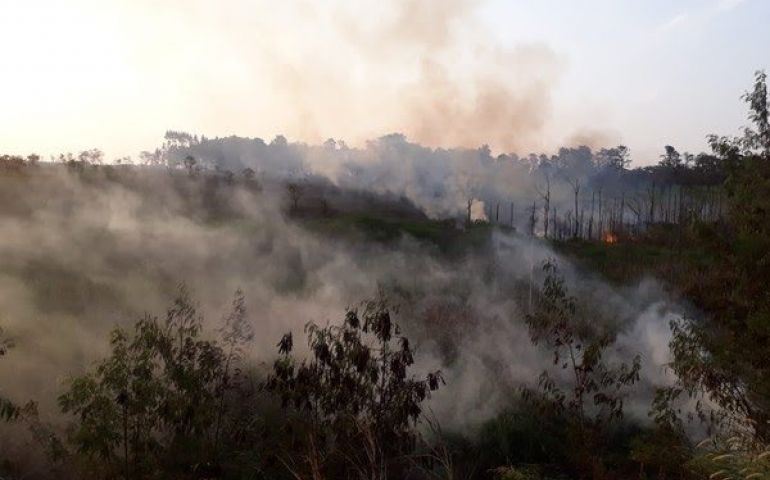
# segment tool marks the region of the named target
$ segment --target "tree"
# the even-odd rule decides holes
[[[276,147],[285,148],[288,146],[288,142],[285,136],[282,135],[278,135],[271,141],[270,146],[272,147]]]
[[[197,164],[197,160],[191,155],[186,155],[183,161],[183,163],[185,168],[188,172],[188,176],[193,176],[195,172],[195,168]]]
[[[648,219],[649,223],[655,223],[655,213],[656,187],[655,182],[651,182],[653,183],[647,189],[649,209]]]
[[[593,155],[590,148],[586,146],[582,146],[575,148],[560,148],[555,163],[562,170],[568,172],[573,176],[582,176],[591,172],[594,167]]]
[[[305,444],[308,459],[324,457],[329,468],[342,464],[366,473],[363,478],[382,478],[383,468],[391,467],[395,457],[414,449],[416,437],[415,427],[422,411],[421,403],[444,382],[439,371],[430,373],[423,379],[416,378],[408,372],[414,361],[414,353],[407,338],[401,335],[400,328],[391,315],[392,310],[384,299],[365,301],[360,309],[349,309],[341,325],[319,326],[309,322],[305,329],[311,354],[309,359],[298,361],[292,356],[293,338],[291,333],[286,334],[278,344],[280,355],[265,386],[280,398],[283,406],[297,412],[297,421],[308,434]]]
[[[85,461],[95,461],[111,478],[119,474],[126,478],[150,475],[168,476],[197,464],[202,471],[215,469],[223,415],[225,410],[225,397],[234,386],[232,368],[238,357],[240,346],[252,338],[246,327],[242,293],[237,292],[232,313],[227,317],[223,331],[224,345],[201,338],[203,321],[185,288],[181,287],[178,295],[163,321],[148,314],[136,322],[131,333],[121,328],[114,329],[110,336],[111,353],[90,372],[69,380],[67,390],[58,398],[62,412],[74,415],[75,419],[69,429],[69,442]]]
[[[671,395],[673,399],[685,392],[690,396],[705,396],[720,407],[719,414],[731,425],[749,429],[759,441],[770,443],[770,365],[767,361],[767,346],[770,342],[770,297],[767,293],[767,282],[770,277],[770,153],[766,146],[767,118],[767,96],[766,77],[763,72],[757,72],[753,91],[742,96],[749,106],[749,117],[755,129],[747,128],[741,138],[710,136],[709,140],[716,155],[725,166],[728,176],[725,184],[729,207],[729,221],[732,231],[720,270],[730,274],[722,286],[726,291],[722,301],[709,309],[709,316],[703,319],[684,318],[672,324],[673,337],[671,343],[673,358],[671,366],[679,381]]]
[[[31,154],[27,156],[27,165],[33,167],[35,167],[39,165],[40,160],[40,156],[36,154]]]
[[[537,192],[543,200],[543,217],[544,237],[548,239],[549,226],[549,215],[551,195],[551,191],[550,174],[546,171],[544,174],[544,185],[542,186],[535,184],[535,188]]]
[[[624,170],[631,164],[629,148],[623,145],[618,146],[613,148],[602,148],[596,155],[597,165],[602,168],[609,168],[617,170]]]
[[[19,171],[25,166],[24,158],[20,156],[16,155],[9,155],[5,154],[0,156],[0,166],[3,170],[14,171]]]
[[[598,456],[598,440],[610,422],[622,418],[625,389],[639,380],[640,356],[635,356],[630,364],[622,363],[611,367],[604,359],[604,353],[612,345],[614,338],[612,333],[598,328],[593,321],[582,314],[576,299],[568,294],[564,279],[559,273],[556,264],[549,260],[543,266],[545,278],[533,312],[526,317],[531,340],[537,345],[543,344],[550,350],[556,370],[569,371],[570,382],[563,384],[548,370],[543,371],[539,379],[539,384],[543,405],[570,419],[574,444],[580,455],[577,461],[584,474],[590,473],[596,476],[596,469],[601,467]],[[536,398],[532,392],[525,391],[527,398]]]
[[[231,310],[223,319],[223,324],[219,331],[222,342],[222,351],[224,355],[224,364],[222,370],[222,374],[216,389],[219,400],[216,419],[214,425],[214,453],[219,455],[225,419],[228,412],[228,391],[240,387],[240,373],[239,369],[244,355],[244,347],[254,339],[254,332],[247,318],[244,293],[238,288],[233,298]]]
[[[675,170],[678,170],[683,167],[681,155],[672,145],[667,145],[664,147],[665,153],[660,157],[661,159],[659,163],[661,166]]]
[[[741,142],[746,152],[761,152],[766,156],[770,155],[770,125],[768,107],[767,74],[763,71],[757,71],[755,74],[755,82],[753,90],[745,93],[741,98],[749,104],[749,119],[755,124],[755,129],[746,128],[744,132],[744,136]]]
[[[78,158],[80,162],[84,165],[90,165],[95,166],[102,165],[104,160],[104,154],[101,150],[97,149],[92,149],[90,150],[83,151],[78,154]]]
[[[528,224],[528,229],[530,236],[535,236],[535,230],[537,223],[537,217],[536,213],[537,207],[536,201],[534,201],[530,213]]]
[[[580,178],[576,176],[567,177],[567,181],[570,185],[572,189],[574,196],[574,209],[575,215],[572,234],[572,238],[578,238],[580,231],[580,220],[578,215],[579,209],[579,195],[581,188]]]
[[[165,161],[165,158],[162,151],[159,148],[154,151],[144,151],[140,152],[139,157],[142,163],[142,164],[150,166],[163,165]]]
[[[177,148],[188,148],[193,145],[197,143],[197,138],[187,132],[175,131],[170,130],[165,132],[164,138],[168,147]]]
[[[466,202],[466,227],[470,227],[472,224],[472,208],[474,203],[474,199],[472,198],[468,198]]]
[[[291,182],[286,185],[286,189],[290,199],[291,203],[291,210],[293,213],[298,212],[299,202],[302,197],[304,192],[302,185],[296,182]]]

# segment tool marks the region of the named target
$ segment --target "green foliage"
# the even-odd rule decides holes
[[[4,398],[0,398],[0,420],[7,421],[13,420],[19,416],[19,410],[17,406],[9,400]]]
[[[88,373],[70,380],[66,392],[58,398],[62,411],[75,416],[68,438],[81,462],[100,465],[108,476],[121,472],[125,477],[195,472],[199,474],[216,469],[226,397],[236,385],[232,372],[242,344],[252,337],[246,326],[242,295],[238,292],[235,299],[233,312],[227,317],[223,331],[224,347],[216,342],[202,338],[203,321],[183,286],[163,321],[149,314],[136,322],[131,333],[117,327],[110,335],[111,354]]]
[[[767,76],[764,71],[757,71],[755,74],[755,83],[752,91],[744,94],[743,98],[749,105],[750,110],[749,115],[749,119],[755,124],[755,129],[746,128],[742,142],[745,150],[750,151],[760,151],[765,155],[770,154],[770,126],[768,104]]]
[[[86,374],[72,378],[58,403],[71,418],[65,452],[50,431],[34,424],[36,436],[43,436],[81,477],[123,478],[360,478],[372,479],[403,478],[417,460],[435,464],[420,465],[426,475],[462,478],[536,479],[555,474],[599,478],[689,477],[683,466],[713,480],[767,478],[770,471],[770,367],[765,360],[770,339],[770,138],[766,75],[757,73],[753,90],[745,95],[753,125],[741,138],[711,137],[714,155],[689,155],[667,146],[661,166],[651,168],[644,180],[671,174],[666,181],[685,186],[693,205],[679,208],[681,224],[652,222],[615,245],[581,241],[559,242],[556,246],[616,281],[627,281],[649,271],[670,282],[708,314],[705,319],[684,318],[672,324],[672,369],[679,383],[658,391],[652,406],[652,428],[623,422],[624,398],[639,378],[639,358],[612,365],[607,359],[615,333],[597,324],[568,289],[555,264],[546,262],[543,287],[527,320],[532,341],[548,349],[554,361],[539,378],[539,391],[526,391],[528,402],[508,408],[472,432],[454,432],[446,443],[424,443],[428,455],[413,457],[422,437],[417,433],[426,397],[444,382],[438,371],[420,379],[411,373],[415,352],[390,315],[396,312],[380,299],[348,311],[342,324],[306,326],[308,354],[304,360],[296,357],[291,333],[279,342],[279,356],[262,391],[242,370],[245,344],[253,338],[239,291],[215,341],[204,337],[203,320],[184,289],[163,318],[146,315],[129,328],[116,328],[110,335],[110,354]],[[323,196],[323,216],[311,218],[318,197],[312,183],[286,185],[294,218],[312,227],[381,242],[396,242],[408,235],[445,253],[462,252],[487,244],[496,226],[479,222],[459,231],[454,222],[357,210],[353,213],[330,211]],[[227,204],[221,185],[237,181],[229,170],[209,176],[190,155],[181,162],[189,175],[171,175],[190,211],[206,205],[204,220],[215,227],[235,219],[251,225]],[[54,263],[25,265],[46,302],[75,315],[99,300],[108,304],[117,301],[92,283],[74,281]],[[733,438],[716,437],[694,457],[677,404],[688,396],[698,399],[696,411],[704,421],[727,420],[744,434]],[[96,150],[60,159],[82,179],[129,182],[128,177],[100,166],[102,153]],[[606,175],[627,175],[628,150],[622,147],[597,154]],[[0,157],[1,169],[25,172],[6,177],[25,180],[37,159]],[[25,419],[25,410],[0,397],[0,420]],[[65,306],[61,295],[44,295],[53,275],[64,278],[70,300]],[[704,198],[719,199],[719,216],[703,218],[693,214]],[[171,131],[168,140],[183,146],[198,141]],[[258,188],[253,169],[241,172],[246,184]],[[729,223],[722,220],[722,193],[728,194]],[[11,345],[0,339],[0,357]],[[728,174],[724,187],[711,188]],[[704,407],[715,402],[718,412]],[[461,354],[449,347],[452,358]]]
[[[10,421],[16,419],[20,414],[22,410],[14,403],[0,395],[0,421]],[[4,357],[7,353],[9,349],[13,346],[13,342],[9,339],[4,337],[2,328],[0,328],[0,358]],[[2,393],[1,388],[0,393]]]
[[[567,256],[585,271],[598,273],[611,283],[623,285],[631,284],[646,276],[652,276],[666,283],[669,288],[688,297],[703,308],[708,308],[709,299],[716,300],[718,294],[705,281],[713,281],[718,285],[723,285],[725,280],[714,278],[717,274],[725,275],[725,256],[729,249],[728,236],[724,226],[703,222],[696,222],[683,228],[672,224],[651,224],[646,231],[631,239],[623,239],[617,243],[592,242],[581,240],[551,242],[557,252]]]
[[[394,458],[409,452],[415,447],[416,433],[414,429],[422,411],[421,403],[444,382],[439,372],[429,373],[425,379],[418,379],[408,373],[414,362],[413,352],[408,339],[402,335],[385,300],[364,301],[362,309],[349,309],[342,324],[322,327],[309,322],[306,329],[311,358],[297,362],[292,355],[293,338],[290,332],[278,343],[280,356],[275,362],[273,372],[266,384],[267,389],[280,397],[283,405],[298,412],[297,421],[308,434],[304,448],[310,453],[298,468],[307,468],[313,471],[322,469],[351,468],[367,473],[367,478],[381,478],[381,473],[393,464]]]
[[[363,236],[366,240],[384,243],[394,243],[405,237],[414,239],[426,245],[437,248],[441,253],[452,254],[462,253],[483,247],[488,244],[491,233],[495,227],[482,222],[476,223],[463,231],[457,229],[453,221],[426,219],[422,220],[402,218],[367,213],[369,214],[337,214],[322,218],[304,220],[304,225],[310,229],[326,235],[359,238]]]
[[[564,391],[550,375],[548,371],[544,371],[540,378],[540,386],[543,392],[560,411],[565,410],[581,418],[586,415],[586,403],[590,399],[594,407],[599,408],[594,412],[595,420],[600,421],[622,418],[623,408],[623,388],[632,385],[639,379],[640,357],[635,356],[630,366],[623,363],[613,368],[603,361],[603,355],[606,349],[612,345],[614,338],[611,332],[601,332],[579,314],[575,298],[568,295],[564,280],[554,262],[548,260],[543,267],[546,276],[533,313],[527,316],[527,322],[532,340],[535,344],[545,344],[553,353],[553,363],[558,369],[570,371],[573,382],[570,391]]]
[[[726,188],[729,196],[730,219],[733,235],[725,268],[732,272],[732,281],[720,286],[727,291],[721,304],[716,305],[707,321],[683,320],[672,325],[674,336],[671,345],[674,356],[672,368],[680,380],[679,388],[692,396],[703,392],[723,410],[719,413],[729,422],[728,427],[748,425],[760,440],[770,441],[770,365],[765,360],[770,339],[770,296],[766,287],[770,274],[770,139],[766,77],[763,72],[758,72],[753,90],[744,96],[750,108],[750,118],[755,128],[747,128],[742,138],[711,137],[712,146],[730,167]]]
[[[633,439],[631,443],[631,450],[628,455],[630,459],[639,464],[640,476],[647,475],[657,478],[671,478],[683,475],[683,467],[692,457],[692,453],[688,439],[682,430],[661,426],[644,432]]]
[[[565,417],[554,412],[545,412],[528,402],[515,401],[515,403],[484,423],[479,430],[474,448],[478,450],[478,460],[482,468],[490,469],[502,465],[563,465],[568,463],[570,446],[564,439],[568,428],[568,423]]]
[[[614,338],[612,332],[604,331],[591,323],[578,307],[576,299],[568,294],[564,280],[553,261],[546,261],[543,268],[546,275],[533,312],[526,318],[532,342],[542,344],[551,350],[556,371],[565,371],[570,381],[557,380],[549,370],[544,370],[539,379],[541,397],[537,398],[532,392],[525,391],[526,398],[539,400],[543,406],[569,418],[569,435],[574,448],[576,468],[586,474],[601,476],[604,468],[600,458],[600,443],[610,422],[621,419],[623,415],[623,403],[627,388],[639,380],[640,356],[635,356],[630,364],[622,363],[611,367],[603,358],[605,351],[612,345]]]

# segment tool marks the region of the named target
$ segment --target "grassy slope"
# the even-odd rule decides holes
[[[691,302],[701,310],[712,315],[719,315],[730,301],[729,294],[730,288],[737,280],[731,264],[727,236],[723,227],[715,224],[695,224],[682,229],[661,225],[655,226],[639,239],[626,239],[614,244],[580,241],[554,242],[554,248],[588,270],[597,272],[613,283],[624,284],[634,282],[646,274],[666,283],[669,291]]]
[[[703,308],[718,310],[721,298],[713,292],[723,290],[726,282],[732,282],[724,267],[726,261],[725,234],[713,225],[698,225],[681,230],[670,225],[657,225],[639,239],[622,239],[616,244],[581,241],[551,241],[555,249],[589,271],[597,272],[613,283],[630,283],[645,275],[651,275],[665,282]],[[394,244],[403,238],[409,238],[434,248],[440,253],[451,257],[481,248],[486,245],[495,226],[485,223],[477,223],[468,228],[458,228],[454,220],[435,220],[414,213],[414,207],[400,205],[399,199],[343,195],[338,192],[340,207],[327,214],[311,207],[317,203],[310,198],[303,199],[303,210],[293,219],[309,230],[349,241],[372,241],[385,244]],[[54,175],[61,165],[44,165],[29,172],[0,172],[0,213],[7,215],[28,215],[36,209],[36,202],[45,200],[45,195],[29,195],[29,191],[45,190],[39,184],[58,186]],[[202,190],[211,198],[201,199],[198,190],[190,191],[190,181],[185,174],[172,175],[173,190],[187,200],[186,210],[215,227],[256,228],[248,222],[229,214],[226,207],[218,208],[216,192],[221,189],[228,190],[222,182],[213,182],[214,176],[204,183],[210,187]],[[153,189],[153,179],[159,172],[121,168],[105,167],[101,169],[89,169],[78,174],[85,183],[116,182],[134,190]]]
[[[614,244],[584,240],[550,241],[554,249],[587,271],[598,273],[611,283],[618,284],[632,283],[648,275],[665,282],[673,293],[681,295],[706,311],[718,311],[724,298],[714,292],[725,291],[724,286],[733,281],[726,266],[727,258],[723,237],[715,225],[698,224],[680,230],[671,225],[656,225],[640,238],[633,239],[625,238]],[[489,239],[494,226],[486,223],[478,223],[467,229],[458,229],[453,221],[422,219],[409,219],[373,214],[338,214],[327,217],[306,217],[300,220],[306,228],[319,233],[347,239],[362,239],[388,244],[406,237],[437,248],[439,252],[450,256],[457,255],[483,247]]]
[[[337,214],[332,216],[307,218],[301,219],[303,226],[315,232],[340,238],[355,239],[356,237],[380,243],[393,243],[407,237],[425,245],[437,248],[439,252],[450,255],[459,254],[468,250],[482,247],[489,240],[493,227],[485,223],[475,223],[471,228],[459,229],[452,220],[410,219],[372,214]]]
[[[589,270],[598,272],[613,283],[625,283],[646,275],[652,275],[665,280],[671,280],[677,277],[677,271],[683,268],[692,269],[700,269],[707,268],[715,263],[716,259],[711,251],[701,248],[679,249],[675,247],[639,241],[623,241],[612,244],[579,240],[573,241],[552,242],[555,249]]]

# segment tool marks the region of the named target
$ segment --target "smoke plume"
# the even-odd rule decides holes
[[[521,385],[533,385],[543,366],[551,363],[547,353],[531,344],[523,318],[530,308],[521,292],[522,285],[541,281],[539,266],[543,260],[558,256],[543,244],[522,235],[496,232],[488,246],[451,260],[407,235],[393,245],[352,238],[342,240],[312,230],[285,216],[287,201],[282,185],[265,180],[261,191],[227,182],[215,173],[189,179],[186,173],[148,168],[104,168],[77,174],[47,164],[37,173],[8,183],[2,198],[0,254],[4,267],[0,276],[0,308],[4,329],[15,340],[16,348],[0,364],[0,383],[13,400],[37,399],[46,414],[55,411],[53,402],[66,376],[80,374],[107,351],[108,331],[116,325],[131,325],[144,311],[161,315],[179,283],[184,281],[199,302],[212,333],[238,287],[245,293],[249,315],[257,336],[249,355],[254,362],[269,362],[275,354],[275,344],[283,333],[293,330],[299,336],[305,322],[339,322],[346,308],[383,291],[400,308],[399,320],[417,346],[418,370],[443,369],[449,386],[432,399],[431,406],[443,423],[459,426],[473,424],[494,415]],[[667,358],[667,321],[680,310],[650,281],[625,289],[614,288],[573,268],[567,260],[559,259],[573,294],[595,307],[596,319],[613,326],[619,333],[617,359],[626,359],[637,352],[643,355],[645,381],[648,386],[667,381],[660,369]],[[336,208],[356,207],[355,191],[342,189]],[[648,398],[639,398],[632,411],[643,418]],[[384,195],[385,203],[397,201]]]

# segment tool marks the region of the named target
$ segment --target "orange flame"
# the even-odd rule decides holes
[[[606,232],[603,236],[602,240],[606,243],[608,244],[612,244],[617,243],[618,239],[616,235],[610,232]]]

